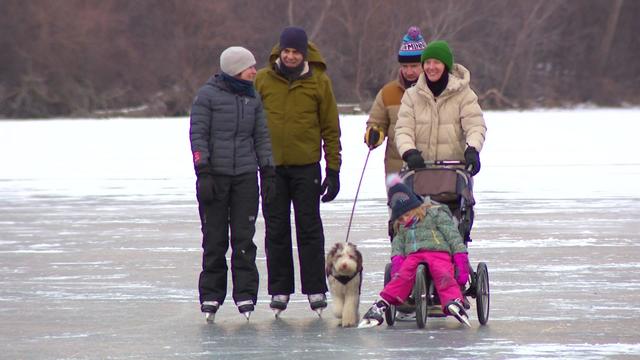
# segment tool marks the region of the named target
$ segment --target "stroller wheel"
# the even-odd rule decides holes
[[[392,305],[389,305],[385,311],[384,316],[388,326],[393,326],[395,322],[396,318],[396,306]],[[385,267],[384,280],[384,284],[385,286],[390,282],[391,278],[391,263],[388,263]]]
[[[487,266],[484,262],[478,263],[476,278],[476,302],[478,319],[481,325],[485,325],[488,321],[489,316],[490,298],[489,279]]]
[[[416,278],[414,288],[414,292],[416,315],[416,322],[418,328],[424,328],[427,322],[428,311],[427,300],[428,298],[426,282],[426,268],[424,264],[420,264],[417,269]]]

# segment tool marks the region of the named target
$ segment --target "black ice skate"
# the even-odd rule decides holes
[[[464,308],[463,303],[461,299],[457,299],[452,301],[447,304],[446,308],[449,314],[453,316],[460,322],[470,327],[471,326],[468,320],[468,316]]]
[[[271,300],[270,307],[274,312],[276,318],[278,318],[281,312],[285,310],[286,310],[288,302],[289,302],[289,295],[273,295]]]
[[[315,311],[321,318],[322,312],[327,306],[326,295],[323,293],[319,294],[314,294],[308,295],[308,298],[311,309]]]
[[[379,300],[366,312],[362,320],[358,326],[358,328],[369,328],[381,325],[384,321],[384,314],[388,307],[388,304],[383,300]]]
[[[205,319],[207,323],[213,323],[215,319],[215,315],[218,310],[220,306],[218,302],[216,301],[204,301],[201,305],[201,310],[205,315]]]
[[[252,300],[247,300],[245,301],[241,301],[237,303],[236,304],[240,313],[244,315],[246,317],[247,321],[249,321],[251,314],[254,310],[255,306]]]

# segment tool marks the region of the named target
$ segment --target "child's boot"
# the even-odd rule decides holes
[[[270,307],[274,312],[276,318],[278,318],[281,312],[285,310],[286,310],[289,300],[289,295],[272,295],[271,301],[270,303]]]
[[[384,321],[384,314],[387,309],[389,305],[383,300],[379,300],[366,312],[362,320],[358,326],[358,328],[368,328],[381,325]]]
[[[447,304],[446,309],[449,314],[453,316],[460,322],[470,327],[471,326],[468,320],[468,316],[464,308],[463,303],[461,299],[457,299],[452,301]]]

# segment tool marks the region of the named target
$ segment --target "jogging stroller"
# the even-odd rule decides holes
[[[433,200],[448,206],[458,223],[458,228],[466,245],[471,241],[470,234],[473,221],[473,206],[475,202],[473,196],[473,180],[471,176],[464,168],[464,163],[459,161],[437,161],[426,164],[425,168],[400,173],[403,180],[415,193],[424,197],[428,196]],[[396,307],[392,305],[388,307],[385,313],[385,320],[390,327],[395,323],[397,311],[405,313],[412,313],[415,309],[417,328],[424,328],[428,317],[442,317],[446,316],[441,309],[437,292],[429,274],[428,265],[424,263],[418,266],[415,282],[411,294],[405,304]],[[464,303],[466,309],[470,308],[467,297],[475,298],[478,320],[482,326],[488,322],[490,297],[488,272],[487,265],[483,262],[479,262],[476,272],[468,263],[470,276],[467,286],[463,289]],[[391,281],[391,262],[385,266],[384,285]]]

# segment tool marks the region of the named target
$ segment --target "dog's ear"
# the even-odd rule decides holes
[[[357,249],[355,245],[354,246],[354,251],[356,255],[358,267],[357,265],[357,272],[362,272],[363,268],[363,258],[361,252]]]
[[[332,269],[334,261],[336,254],[341,247],[341,243],[336,243],[330,250],[327,255],[326,260],[325,272],[327,277],[331,275],[332,273]]]

